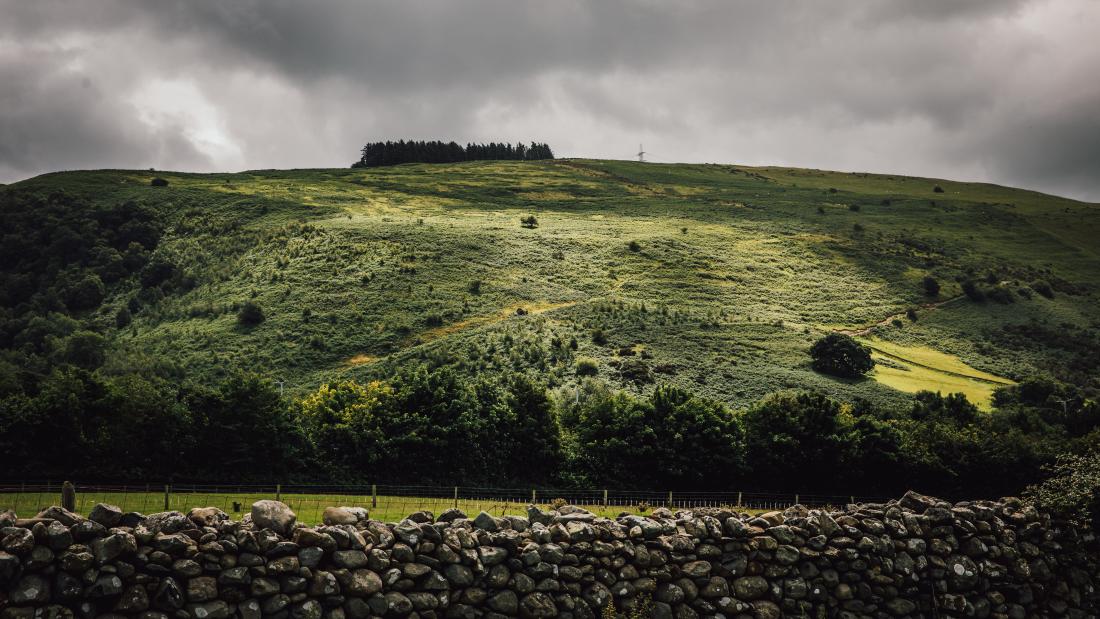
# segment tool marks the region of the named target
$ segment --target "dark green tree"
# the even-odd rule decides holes
[[[813,344],[810,350],[810,354],[812,358],[812,367],[819,372],[847,378],[855,378],[862,377],[874,367],[870,349],[862,345],[853,338],[847,335],[838,333],[832,333],[823,337]]]

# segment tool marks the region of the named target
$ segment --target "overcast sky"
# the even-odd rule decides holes
[[[1100,0],[892,0],[720,1],[612,0],[405,0],[377,3],[354,0],[176,0],[0,0],[0,183],[60,169],[123,167],[201,171],[350,165],[364,141],[397,138],[549,142],[559,156],[631,159],[642,142],[654,161],[771,164],[986,180],[1100,202]]]

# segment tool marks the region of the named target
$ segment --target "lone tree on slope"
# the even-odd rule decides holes
[[[850,336],[837,333],[832,333],[823,337],[813,344],[810,350],[810,354],[813,360],[812,367],[817,371],[824,373],[847,378],[860,378],[874,367],[874,362],[871,358],[870,349],[862,345]]]

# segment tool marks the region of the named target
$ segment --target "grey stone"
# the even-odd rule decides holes
[[[734,593],[737,598],[750,601],[762,597],[768,590],[768,582],[763,578],[759,576],[745,576],[734,580],[733,585]]]
[[[442,512],[437,519],[437,522],[443,522],[441,523],[451,522],[457,519],[466,519],[467,517],[465,512],[457,508],[451,508]]]
[[[89,519],[102,525],[106,528],[112,528],[118,525],[124,512],[118,506],[102,503],[98,503],[90,510]]]
[[[115,610],[124,613],[136,613],[148,610],[150,602],[147,590],[143,585],[131,585],[122,594],[115,606]]]
[[[535,592],[524,596],[520,602],[519,610],[520,616],[529,619],[547,619],[558,616],[558,609],[553,599],[545,593],[539,592]]]
[[[269,529],[285,537],[289,537],[297,520],[296,515],[287,505],[281,502],[272,500],[261,500],[254,503],[251,508],[251,518],[255,527],[262,529]]]
[[[515,615],[519,607],[519,599],[515,592],[506,589],[488,598],[487,603],[490,608],[497,612],[508,615]]]
[[[484,511],[481,511],[473,520],[474,527],[487,531],[494,532],[499,530],[499,526],[496,520],[491,515]]]
[[[50,583],[44,578],[38,575],[33,574],[29,574],[20,579],[15,587],[10,594],[10,600],[13,605],[33,605],[44,604],[50,600]]]
[[[36,517],[42,519],[50,519],[59,521],[62,524],[70,527],[85,519],[79,515],[69,511],[59,506],[52,506],[44,509],[38,513]]]
[[[215,527],[230,520],[229,515],[219,508],[210,506],[210,507],[193,508],[188,512],[187,517],[196,525],[202,527]]]
[[[328,526],[339,525],[354,525],[360,521],[359,515],[349,508],[343,507],[326,507],[322,514],[322,523]]]

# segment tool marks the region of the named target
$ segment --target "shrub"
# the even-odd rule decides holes
[[[1051,286],[1048,282],[1041,280],[1031,283],[1031,288],[1036,292],[1049,299],[1054,299],[1054,292]]]
[[[908,308],[906,312],[907,318],[911,321],[917,321],[918,316],[916,310],[913,308]]]
[[[817,209],[817,213],[820,214],[825,214],[825,210],[823,206],[818,206]]]
[[[474,280],[469,283],[468,287],[468,291],[472,294],[480,294],[482,284],[481,280]]]
[[[263,322],[266,318],[260,306],[251,301],[246,301],[239,309],[237,316],[238,323],[244,326],[254,326]]]
[[[522,227],[532,229],[538,227],[538,222],[536,217],[532,215],[528,215],[520,219]]]
[[[638,385],[646,384],[654,382],[653,374],[650,367],[645,361],[635,358],[627,357],[621,363],[619,369],[620,374],[623,379],[634,383]]]
[[[115,321],[117,328],[123,328],[129,325],[132,321],[132,315],[130,311],[127,307],[123,306],[116,314]]]
[[[579,358],[576,362],[575,370],[577,376],[593,376],[597,375],[599,370],[598,363],[595,359],[587,358]]]
[[[862,233],[864,231],[864,227],[860,224],[856,222],[853,226],[853,231],[858,234],[858,233]]]
[[[569,504],[564,498],[559,497],[552,500],[550,504],[551,509],[557,510]]]
[[[935,185],[933,189],[934,193],[944,193],[944,189],[940,186],[939,185]]]
[[[1002,286],[998,286],[991,289],[987,295],[989,299],[1001,304],[1011,304],[1015,302],[1015,295],[1008,289]]]
[[[650,508],[650,504],[646,501],[640,501],[637,505],[637,511],[643,514],[647,512]]]
[[[848,207],[850,211],[856,212],[860,212],[861,208],[859,204],[850,204]]]
[[[591,335],[591,339],[594,344],[601,346],[608,344],[608,339],[606,335],[602,329],[597,328],[592,331]]]
[[[985,294],[977,284],[972,280],[969,279],[962,282],[962,290],[967,297],[976,302],[985,302]]]
[[[165,179],[158,177],[156,177],[151,180],[150,185],[154,187],[164,187],[169,185],[169,182]]]
[[[1100,523],[1100,452],[1094,452],[1081,455],[1061,455],[1055,464],[1047,469],[1053,475],[1041,484],[1029,487],[1026,492],[1028,499],[1040,507],[1058,513],[1088,518],[1092,518],[1094,527]]]
[[[813,360],[812,367],[819,372],[849,378],[857,378],[863,376],[874,367],[870,349],[862,345],[849,336],[837,333],[832,333],[825,336],[814,343],[810,350],[810,354]]]
[[[633,252],[638,252],[641,248],[638,242],[634,240],[631,240],[628,245],[629,250]]]
[[[924,277],[922,284],[926,295],[932,297],[938,296],[940,289],[940,284],[935,278],[930,275]]]

